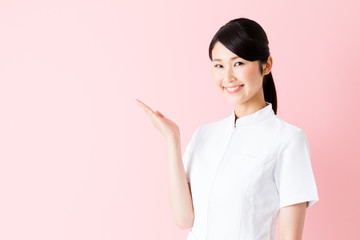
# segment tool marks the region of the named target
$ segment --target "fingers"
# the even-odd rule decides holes
[[[149,107],[141,101],[137,99],[136,100],[137,102],[140,107],[142,107],[145,112],[150,113],[154,113],[154,111]]]
[[[158,111],[155,112],[158,113],[159,116],[164,117],[164,115]]]
[[[148,115],[150,116],[148,117],[153,117],[153,116],[158,114],[155,113],[159,113],[162,117],[163,116],[162,114],[157,111],[158,112],[155,112],[148,106],[144,103],[138,99],[136,99],[136,100],[138,104],[147,114]]]

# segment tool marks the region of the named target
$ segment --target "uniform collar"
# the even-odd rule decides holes
[[[270,102],[266,102],[265,100],[266,105],[265,107],[251,114],[245,116],[239,117],[241,118],[236,119],[236,126],[242,126],[256,123],[264,119],[265,118],[275,115],[273,109],[272,110],[272,105]],[[229,118],[231,121],[233,127],[235,127],[235,109],[233,109],[230,117]]]

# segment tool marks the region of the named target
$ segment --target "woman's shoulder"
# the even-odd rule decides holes
[[[274,115],[274,119],[273,117],[276,127],[273,129],[276,129],[277,133],[285,140],[283,141],[288,141],[294,138],[295,137],[300,135],[306,138],[306,134],[304,130],[300,125],[292,123],[288,121],[283,119],[284,118],[277,116],[279,115]]]

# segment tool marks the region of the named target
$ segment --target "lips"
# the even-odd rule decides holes
[[[245,84],[238,84],[240,85],[227,86],[224,87],[226,88],[233,88],[239,86],[243,86]]]
[[[227,87],[224,87],[227,92],[230,93],[235,93],[239,91],[243,88],[244,84],[240,84],[242,85],[235,85]]]

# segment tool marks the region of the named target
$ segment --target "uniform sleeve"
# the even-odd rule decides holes
[[[197,134],[199,131],[200,127],[196,129],[191,138],[185,149],[185,151],[182,157],[183,164],[186,176],[187,182],[190,183],[190,174],[191,162],[193,158],[196,142],[195,141]]]
[[[308,201],[307,207],[314,205],[319,199],[315,180],[311,164],[309,144],[308,143],[306,135],[301,128],[279,151],[274,173],[275,180],[280,200],[280,208],[290,205]]]

